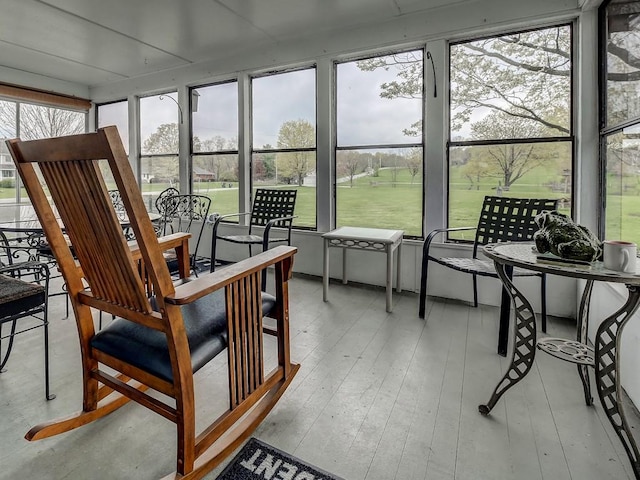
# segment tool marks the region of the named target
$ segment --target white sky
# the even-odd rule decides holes
[[[416,138],[404,136],[402,130],[421,118],[422,101],[416,99],[385,99],[380,97],[380,84],[396,79],[397,71],[378,69],[371,72],[362,72],[354,62],[337,65],[337,128],[339,145],[354,145],[416,142]],[[254,148],[260,148],[266,144],[276,147],[279,128],[286,121],[304,119],[315,125],[316,112],[315,103],[315,69],[302,70],[255,78],[252,82],[252,115]],[[232,82],[197,89],[200,94],[198,110],[193,116],[193,134],[203,139],[212,138],[219,135],[227,139],[237,138],[238,124],[237,82]],[[141,133],[142,143],[162,124],[179,122],[178,105],[169,99],[159,100],[159,96],[140,98]],[[128,141],[126,102],[100,107],[100,126],[116,124],[126,146]],[[164,95],[177,99],[176,92]]]

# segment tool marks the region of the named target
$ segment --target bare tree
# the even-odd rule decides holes
[[[343,177],[349,177],[350,186],[352,189],[354,179],[357,174],[364,172],[366,165],[365,161],[360,153],[356,151],[343,150],[337,152],[336,164],[338,176]]]
[[[18,135],[24,140],[28,140],[76,134],[85,132],[85,113],[81,112],[52,107],[29,104],[0,101],[0,135],[6,138]],[[20,131],[16,132],[16,119],[17,109],[19,109],[20,119]]]

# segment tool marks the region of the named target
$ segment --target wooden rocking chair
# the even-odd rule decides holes
[[[146,211],[144,202],[115,127],[106,127],[94,133],[31,141],[9,140],[7,144],[66,281],[77,324],[82,359],[83,387],[82,411],[70,417],[36,426],[26,434],[27,440],[43,439],[85,425],[106,415],[133,400],[177,424],[177,471],[171,478],[200,479],[243,442],[265,417],[291,382],[300,366],[290,362],[289,336],[288,281],[291,276],[295,247],[281,246],[217,272],[186,280],[189,270],[188,234],[180,233],[158,238]],[[229,407],[196,436],[194,388],[194,373],[226,348],[228,355]],[[112,206],[99,163],[106,163],[112,172],[136,238],[135,242],[127,242]],[[263,334],[276,335],[278,365],[266,374]],[[162,250],[176,247],[181,261],[181,280],[173,283]],[[275,266],[275,297],[260,291],[260,273],[269,266]],[[114,321],[96,333],[91,308],[116,316]],[[33,165],[37,164],[60,218],[56,218]],[[263,314],[276,320],[275,328],[262,325]],[[73,249],[73,256],[59,224],[60,219]],[[159,394],[149,395],[146,390],[163,393],[171,401],[165,402]]]

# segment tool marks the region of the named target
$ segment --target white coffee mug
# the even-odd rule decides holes
[[[635,273],[636,269],[636,264],[637,246],[634,242],[608,240],[603,242],[604,251],[603,252],[604,267],[608,269],[628,273]]]

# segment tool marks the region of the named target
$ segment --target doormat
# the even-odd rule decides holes
[[[345,480],[309,464],[293,456],[252,437],[217,478],[217,480],[257,480],[272,479],[311,480]]]

